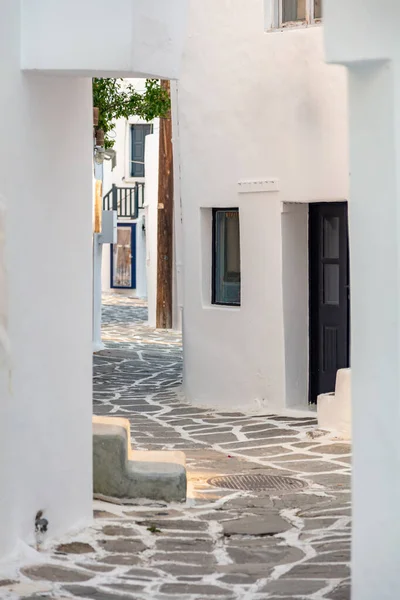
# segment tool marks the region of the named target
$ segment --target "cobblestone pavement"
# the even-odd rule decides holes
[[[90,529],[64,540],[63,545],[42,550],[43,564],[25,568],[17,584],[2,582],[0,597],[40,599],[82,598],[90,600],[204,600],[210,598],[241,600],[349,600],[349,573],[351,517],[349,444],[318,431],[314,418],[296,419],[271,415],[251,416],[236,412],[217,412],[186,404],[180,390],[182,361],[181,341],[179,333],[151,331],[145,324],[146,308],[142,302],[108,295],[104,301],[104,339],[108,348],[94,357],[94,410],[96,414],[122,416],[130,418],[133,444],[140,449],[180,449],[186,452],[189,476],[189,497],[185,505],[144,502],[129,506],[118,506],[95,502],[94,524]],[[207,482],[218,475],[252,475],[267,474],[291,476],[304,483],[304,488],[272,492],[242,491],[214,487]]]

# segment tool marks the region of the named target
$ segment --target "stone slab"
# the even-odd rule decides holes
[[[127,594],[113,593],[108,590],[104,591],[94,587],[88,586],[70,586],[63,588],[74,597],[83,598],[93,600],[135,600],[134,595],[133,597],[131,593]]]
[[[76,566],[80,568],[99,573],[108,573],[113,571],[115,567],[111,566],[94,564],[90,563],[77,563]]]
[[[156,541],[156,547],[157,551],[185,552],[189,551],[204,552],[212,552],[213,548],[213,542],[211,541],[194,539],[181,540],[172,538],[167,539],[161,539]]]
[[[122,536],[120,537],[137,535],[137,532],[133,528],[120,525],[107,525],[102,528],[102,533],[107,536],[114,537]]]
[[[94,577],[95,574],[51,564],[44,564],[46,565],[33,566],[22,569],[22,573],[31,580],[37,580],[62,583],[67,582],[75,583],[88,581]]]
[[[61,544],[57,546],[56,551],[61,553],[70,554],[85,554],[94,553],[95,549],[89,544],[80,542],[70,542],[72,543]]]
[[[102,540],[98,543],[103,549],[104,551],[109,552],[120,554],[138,554],[146,550],[147,546],[139,539],[123,538],[118,539]]]
[[[314,594],[327,586],[325,580],[289,579],[281,578],[267,584],[259,590],[262,593],[275,594],[293,596]]]
[[[302,563],[302,564],[295,566],[290,572],[286,574],[286,577],[295,578],[320,579],[343,579],[350,576],[350,568],[346,565],[340,564],[334,565],[328,564],[324,565],[308,563]]]
[[[221,565],[216,568],[217,572],[225,574],[237,574],[253,576],[257,577],[257,579],[268,577],[271,572],[272,572],[273,568],[268,568],[264,562],[247,562],[249,563],[237,564]]]
[[[209,564],[203,565],[205,564],[179,564],[171,562],[172,563],[161,563],[156,565],[156,567],[164,572],[174,576],[187,576],[191,575],[196,576],[198,575],[203,577],[208,575],[212,575],[215,571],[215,567]],[[265,565],[264,568],[265,571]]]
[[[190,551],[184,552],[158,552],[152,555],[151,559],[153,564],[152,566],[160,567],[154,563],[161,562],[168,562],[181,563],[185,565],[204,566],[212,565],[215,561],[215,559],[213,555],[209,553]],[[180,574],[188,574],[183,572]]]
[[[201,596],[205,597],[212,596],[225,596],[229,594],[229,591],[225,588],[214,585],[204,584],[201,585],[193,583],[194,584],[186,583],[172,583],[162,585],[160,589],[160,593],[164,594],[179,595],[183,594]]]
[[[123,554],[117,554],[115,555],[111,555],[99,560],[98,562],[108,565],[121,566],[132,566],[137,565],[140,561],[140,557],[136,554],[125,555]]]
[[[263,518],[257,517],[246,517],[229,521],[222,522],[223,532],[226,537],[237,535],[252,536],[270,536],[282,533],[292,528],[291,525],[276,513],[271,512],[268,516]]]
[[[138,519],[137,524],[141,526],[146,528],[154,526],[162,532],[164,530],[192,531],[201,531],[199,532],[207,531],[208,527],[208,523],[192,520],[182,520],[178,519],[174,520],[164,520],[156,519],[150,520],[146,519],[142,521]]]
[[[310,448],[310,452],[323,454],[334,455],[351,454],[351,445],[344,443],[337,443],[335,444],[324,444],[316,446],[317,447]]]

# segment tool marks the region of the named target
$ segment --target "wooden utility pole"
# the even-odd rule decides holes
[[[174,192],[173,185],[173,157],[171,112],[167,117],[160,119],[159,173],[158,210],[157,255],[157,293],[156,316],[156,327],[162,329],[172,329],[173,257],[173,217],[174,209],[173,196]],[[170,94],[170,81],[161,80],[161,87]]]

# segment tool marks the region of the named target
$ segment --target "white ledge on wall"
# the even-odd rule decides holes
[[[178,78],[186,32],[188,0],[111,0],[37,0],[22,0],[22,38],[21,69],[28,71],[39,71],[54,74],[65,74],[78,76],[145,77],[172,79]]]
[[[254,193],[276,192],[279,191],[279,180],[275,179],[259,179],[255,180],[242,180],[238,182],[238,192],[243,194]]]

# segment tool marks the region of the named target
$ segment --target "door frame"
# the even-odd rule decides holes
[[[312,220],[319,217],[316,215],[312,215],[312,207],[332,206],[341,207],[346,209],[345,227],[347,232],[346,282],[347,298],[347,320],[346,324],[347,330],[347,337],[345,365],[338,368],[347,368],[350,364],[350,282],[349,259],[349,240],[348,217],[348,201],[340,202],[321,202],[309,204],[309,240],[308,244],[309,260],[309,404],[315,405],[319,394],[318,377],[319,358],[321,343],[319,332],[319,297],[321,281],[319,260],[316,260],[314,254],[316,241],[311,237]],[[319,232],[320,237],[317,243],[321,246],[323,242],[321,229]],[[315,282],[318,282],[319,289],[315,290]],[[339,244],[343,244],[343,240],[339,240]]]
[[[131,283],[132,283],[131,287],[121,286],[117,286],[113,284],[114,272],[114,244],[110,244],[110,288],[113,289],[124,289],[122,290],[136,289],[136,223],[117,223],[117,228],[131,228]]]

